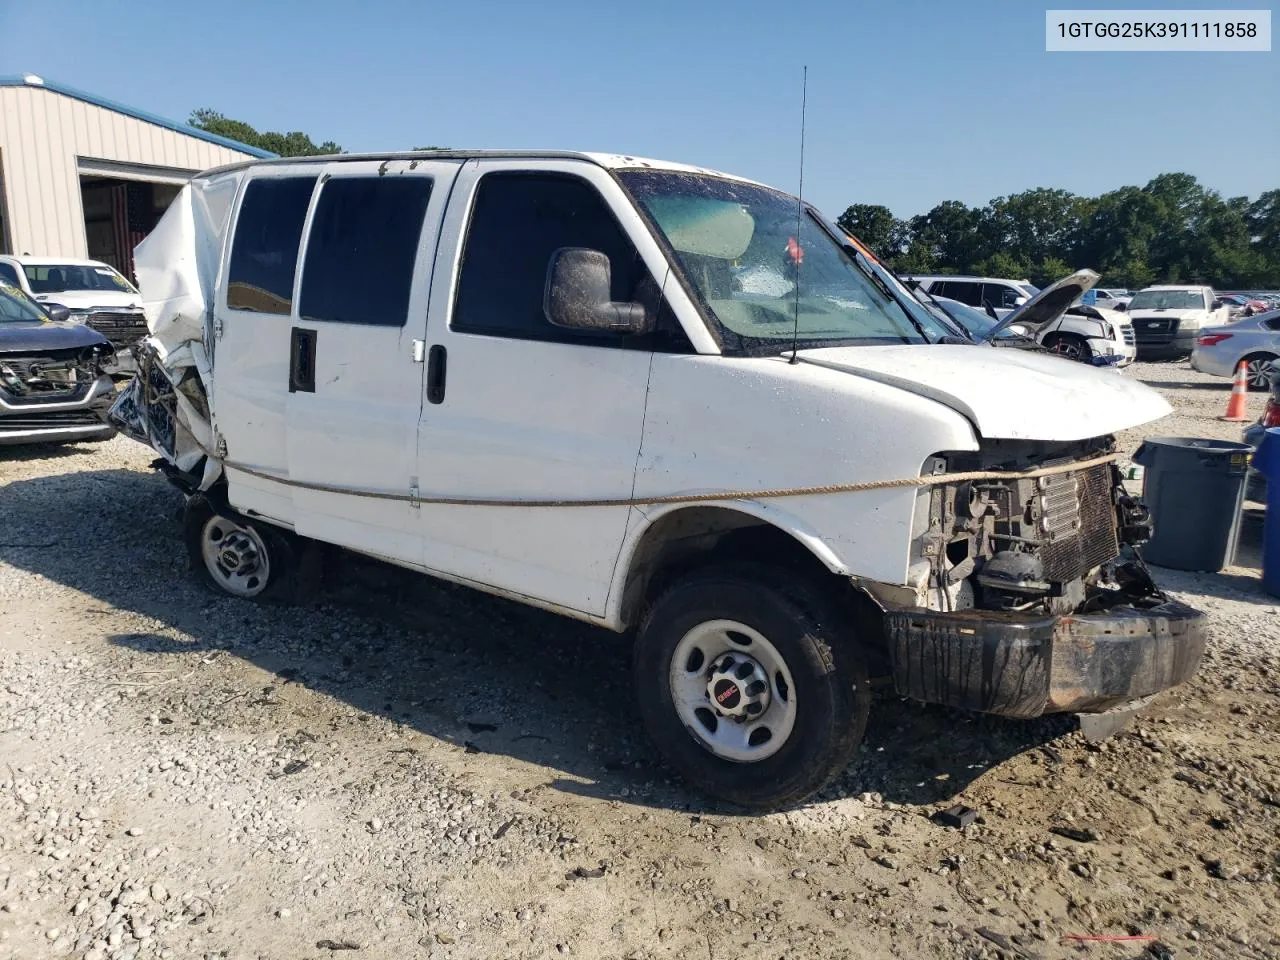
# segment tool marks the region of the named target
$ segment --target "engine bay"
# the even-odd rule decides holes
[[[924,487],[917,503],[914,574],[926,580],[916,588],[922,606],[947,612],[969,609],[1029,613],[1069,614],[1137,600],[1157,593],[1133,547],[1149,538],[1151,527],[1147,507],[1125,490],[1122,475],[1113,462],[1095,462],[1114,450],[1113,438],[1103,437],[1074,443],[1027,441],[985,441],[980,451],[938,455],[925,464],[924,474],[1011,473],[1011,478],[984,478]],[[1076,462],[1087,463],[1081,469],[1028,478],[1015,475],[1046,467],[1067,466]]]

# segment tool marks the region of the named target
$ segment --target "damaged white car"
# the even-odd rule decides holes
[[[887,675],[902,695],[1013,717],[1117,708],[1188,679],[1204,651],[1204,617],[1156,589],[1133,547],[1149,535],[1148,512],[1121,485],[1112,434],[1167,414],[1169,406],[1145,385],[1041,354],[968,345],[812,209],[798,221],[795,197],[721,173],[629,157],[562,153],[431,152],[256,162],[201,174],[183,192],[135,257],[152,335],[141,350],[143,371],[115,407],[116,423],[163,454],[167,475],[188,494],[186,533],[194,566],[218,588],[246,599],[290,592],[301,556],[318,540],[634,635],[634,677],[643,722],[672,765],[701,790],[745,805],[770,807],[800,801],[845,767],[862,737],[872,697],[867,678]]]

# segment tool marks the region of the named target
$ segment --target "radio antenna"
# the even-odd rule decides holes
[[[789,362],[793,364],[798,363],[798,330],[800,307],[800,277],[803,254],[800,239],[803,211],[804,156],[805,140],[805,118],[807,102],[807,64],[803,68],[802,91],[802,102],[800,134],[799,181],[797,201],[795,247],[791,252],[795,265],[795,286],[792,354]]]

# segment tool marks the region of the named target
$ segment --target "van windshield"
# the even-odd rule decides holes
[[[797,226],[797,199],[765,187],[704,175],[670,171],[623,170],[617,176],[663,238],[707,319],[714,325],[724,352],[758,354],[787,350],[794,335],[801,347],[878,344],[932,343],[952,334],[888,273],[845,246],[812,210],[807,210]]]

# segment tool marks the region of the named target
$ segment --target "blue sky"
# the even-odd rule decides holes
[[[285,0],[110,4],[36,0],[0,0],[0,73],[33,72],[179,121],[204,105],[264,129],[298,129],[356,151],[443,144],[458,147],[547,147],[632,153],[713,166],[794,191],[797,179],[801,66],[809,64],[806,196],[834,216],[850,202],[883,203],[904,217],[951,198],[973,204],[1038,185],[1092,194],[1174,170],[1189,172],[1228,196],[1280,188],[1280,53],[1045,53],[1044,8],[1068,5],[974,0],[966,2],[666,2],[344,2]],[[1089,8],[1130,7],[1093,1]]]

